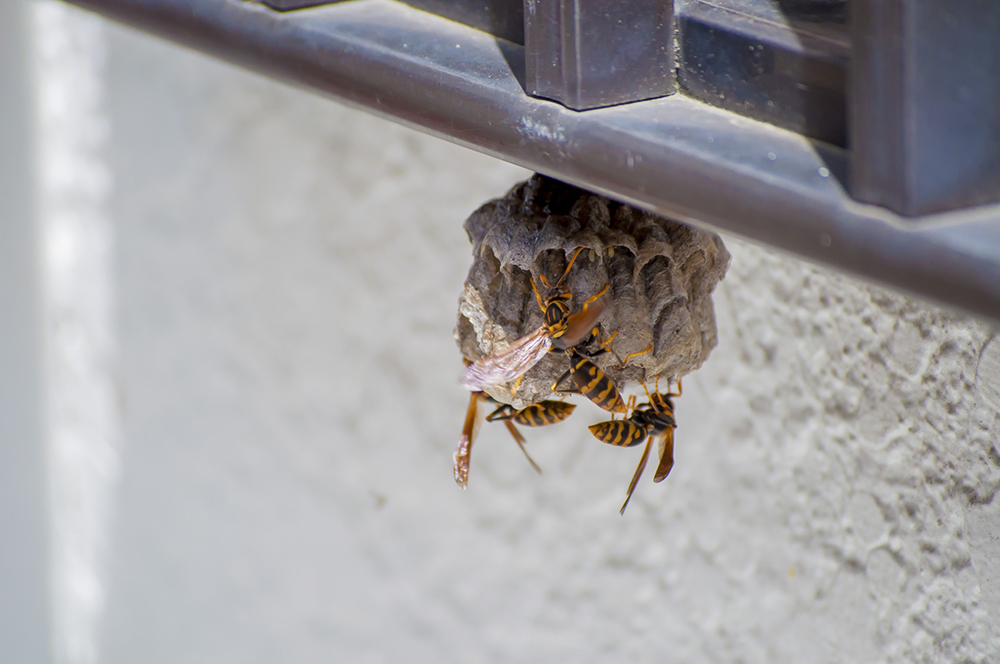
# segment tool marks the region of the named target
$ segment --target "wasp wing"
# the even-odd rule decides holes
[[[579,344],[588,338],[592,331],[594,324],[604,311],[607,305],[606,298],[602,296],[594,302],[577,312],[568,316],[566,332],[559,340],[559,348],[571,348]]]
[[[467,488],[471,451],[472,445],[478,433],[480,422],[477,406],[483,395],[479,392],[472,392],[459,442],[453,457],[454,465],[454,474],[456,482],[462,489]]]
[[[665,479],[670,472],[674,464],[673,454],[674,442],[674,431],[673,427],[668,427],[664,432],[660,441],[660,460],[654,476],[654,482],[659,482]]]
[[[524,374],[539,362],[551,348],[552,342],[543,326],[516,341],[506,349],[476,361],[468,367],[462,381],[463,387],[476,391],[515,380]]]

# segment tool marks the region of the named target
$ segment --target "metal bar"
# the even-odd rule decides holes
[[[852,155],[850,176],[851,190],[859,200],[888,207],[903,215],[914,216],[1000,201],[1000,3],[990,0],[857,0],[852,6],[853,54],[850,129]]]
[[[273,9],[283,11],[287,11],[328,4],[338,0],[258,0]]]
[[[678,96],[577,113],[555,103],[530,97],[524,93],[524,50],[514,44],[389,0],[361,0],[282,14],[243,0],[75,0],[77,4],[280,79],[317,91],[449,140],[685,222],[731,233],[1000,322],[1000,207],[923,218],[919,226],[881,208],[856,203],[845,191],[846,153],[840,149],[814,144],[799,135]]]

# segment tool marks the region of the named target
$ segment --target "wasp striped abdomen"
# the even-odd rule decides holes
[[[538,427],[558,423],[568,418],[576,406],[562,401],[546,400],[537,404],[531,405],[517,412],[512,418],[515,423],[525,426]]]
[[[587,427],[595,437],[602,442],[621,447],[632,447],[642,442],[647,437],[647,429],[627,420],[601,422]]]
[[[535,427],[546,426],[560,422],[568,418],[575,408],[575,404],[552,400],[545,400],[536,404],[531,405],[521,410],[516,410],[510,405],[502,405],[492,412],[485,418],[490,422],[503,420],[510,421],[524,426]]]
[[[581,394],[585,396],[601,408],[613,413],[626,413],[626,407],[617,388],[612,380],[605,375],[593,362],[575,352],[570,352],[571,364],[569,374]]]

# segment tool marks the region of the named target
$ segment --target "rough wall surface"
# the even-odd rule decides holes
[[[616,513],[639,452],[600,445],[584,429],[604,415],[585,402],[567,423],[528,432],[532,453],[546,473],[536,476],[501,427],[486,425],[477,444],[474,478],[464,494],[451,481],[451,457],[468,397],[456,384],[462,367],[450,333],[470,251],[460,222],[480,203],[503,192],[526,172],[116,28],[110,31],[108,96],[112,120],[124,456],[99,662],[623,662],[994,662],[1000,660],[1000,576],[1000,473],[997,357],[986,326],[727,238],[733,257],[729,275],[715,293],[720,344],[677,401],[676,466],[664,484],[641,483],[625,518]]]

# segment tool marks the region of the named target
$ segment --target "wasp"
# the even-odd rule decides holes
[[[623,514],[646,465],[654,439],[660,438],[659,459],[653,482],[659,482],[667,477],[673,466],[673,434],[676,424],[672,398],[682,396],[681,384],[678,379],[678,393],[659,393],[657,381],[652,396],[643,384],[648,402],[633,408],[630,416],[623,420],[614,420],[591,425],[588,430],[600,441],[622,447],[631,447],[640,444],[643,440],[647,442],[637,468],[629,485],[626,499],[619,512]],[[635,401],[633,396],[629,401],[629,407]]]
[[[652,344],[644,350],[628,354],[623,361],[608,347],[617,334],[616,330],[595,352],[588,349],[597,338],[598,329],[594,328],[588,341],[566,351],[570,361],[570,367],[553,385],[551,390],[581,394],[603,409],[613,413],[624,413],[628,410],[614,382],[598,367],[589,360],[610,351],[618,361],[619,368],[625,367],[629,359],[652,351]],[[568,378],[572,378],[575,388],[570,390],[558,387]]]
[[[601,291],[585,301],[579,312],[571,314],[569,303],[573,296],[564,283],[575,261],[585,248],[581,247],[575,251],[558,281],[552,286],[544,274],[538,276],[547,290],[543,299],[533,279],[532,288],[539,306],[543,312],[543,324],[537,329],[514,342],[506,349],[477,360],[468,367],[461,384],[471,391],[479,391],[491,386],[518,380],[533,367],[552,349],[567,350],[580,344],[591,336],[594,324],[606,308],[606,303],[602,298],[611,287],[607,284]]]
[[[517,411],[508,404],[501,404],[485,418],[488,422],[503,421],[511,435],[535,470],[541,474],[541,469],[530,456],[525,447],[526,440],[514,424],[532,427],[546,426],[560,422],[568,418],[576,406],[562,401],[546,400]],[[498,403],[486,393],[479,391],[473,391],[470,396],[470,400],[460,440],[454,456],[454,471],[456,483],[463,489],[467,487],[471,450],[478,428],[478,405],[480,401]]]
[[[604,352],[616,334],[612,335],[596,352],[587,352],[586,347],[590,342],[566,351],[570,361],[570,368],[556,380],[551,389],[555,391],[575,393],[581,394],[603,409],[613,413],[627,413],[626,406],[614,382],[604,374],[602,370],[590,360]],[[575,385],[574,389],[560,388],[560,385],[570,377]],[[596,339],[597,328],[591,332],[591,340]]]
[[[553,400],[544,400],[520,410],[514,409],[511,405],[503,404],[485,418],[488,422],[499,421],[504,421],[511,424],[516,423],[524,426],[535,427],[546,426],[560,422],[568,418],[575,408],[574,404]]]

